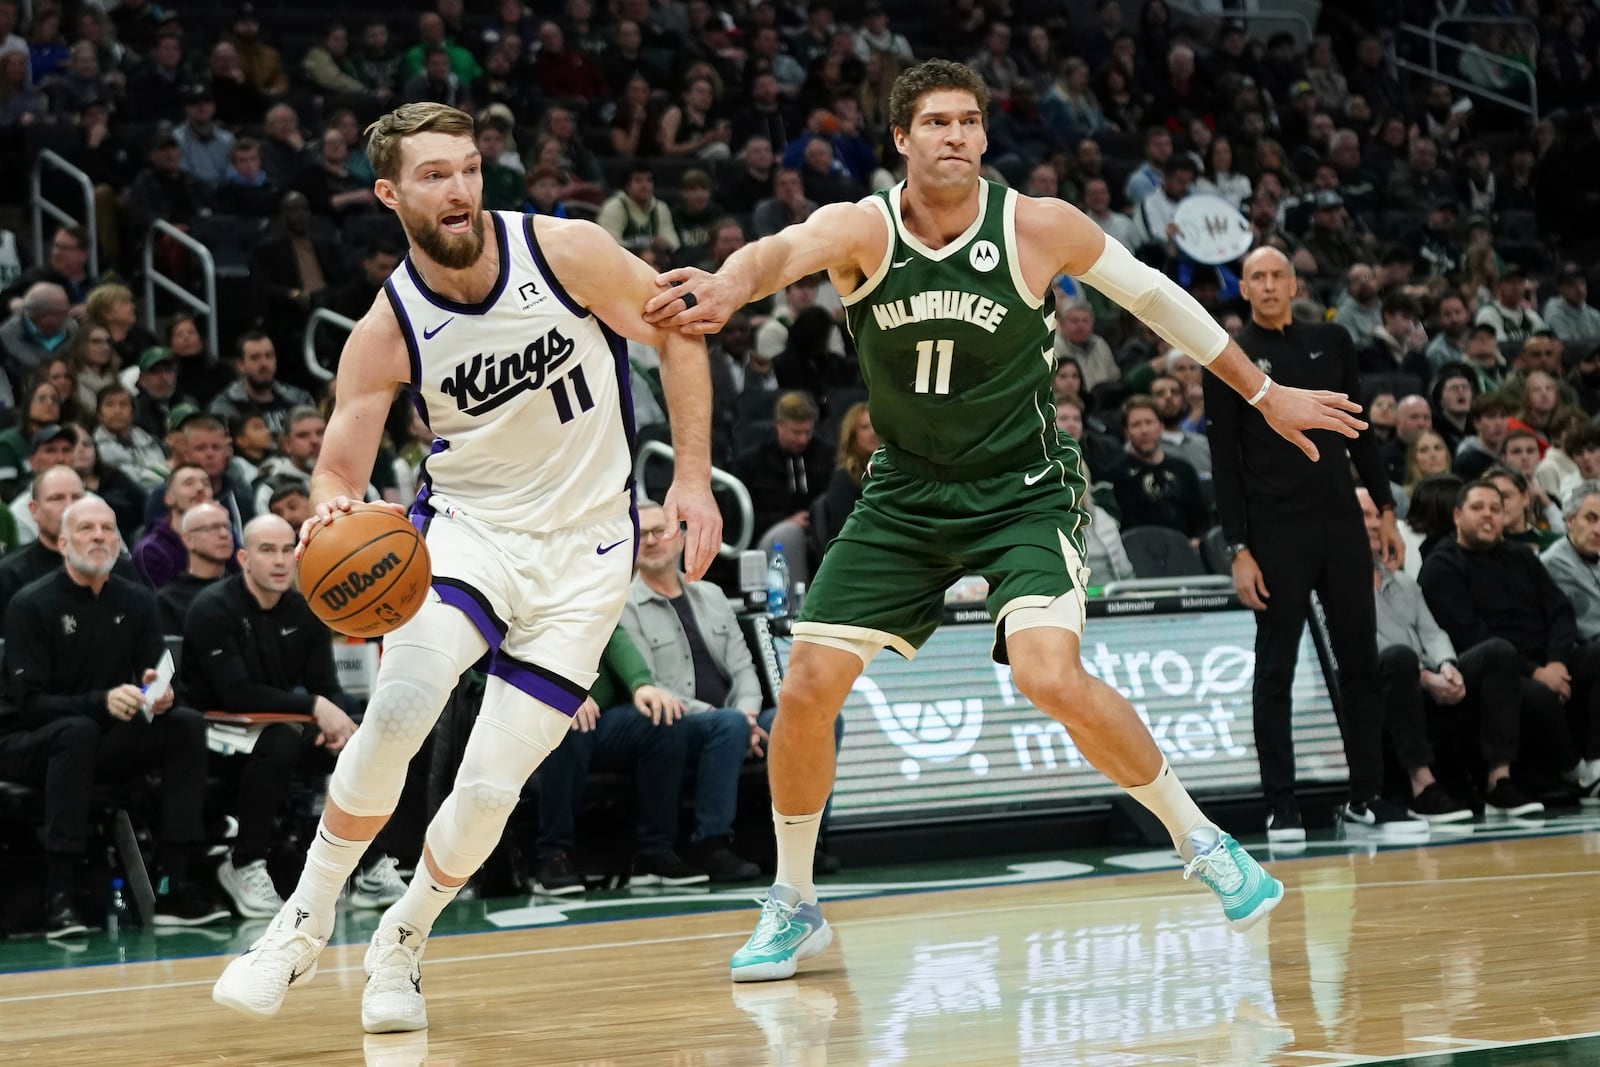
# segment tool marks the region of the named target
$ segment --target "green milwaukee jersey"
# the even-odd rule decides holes
[[[891,233],[887,255],[861,287],[842,299],[868,391],[872,424],[895,464],[909,473],[940,480],[963,481],[1050,461],[1061,454],[1049,384],[1053,373],[1052,321],[1043,299],[1025,288],[1017,248],[1015,191],[981,181],[978,215],[967,231],[939,250],[930,249],[904,228],[900,215],[900,185],[869,198],[884,214]]]

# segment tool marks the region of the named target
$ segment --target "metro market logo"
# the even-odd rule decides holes
[[[1211,646],[1196,662],[1175,648],[1114,650],[1104,641],[1085,649],[1084,669],[1127,698],[1171,762],[1242,758],[1251,750],[1233,736],[1236,706],[1253,682],[1254,655],[1249,649],[1223,644]],[[973,776],[988,776],[995,750],[991,742],[989,755],[977,750],[985,719],[985,699],[977,696],[929,700],[893,700],[874,679],[862,674],[852,688],[866,704],[887,740],[904,754],[897,770],[910,783],[923,776],[925,765],[944,775],[955,773],[963,761]],[[1085,766],[1086,762],[1062,724],[1043,715],[1009,725],[1011,750],[1017,760],[1011,774]],[[1009,668],[993,664],[1002,721],[1026,706],[1011,681]]]
[[[972,751],[982,731],[984,702],[979,698],[938,700],[930,703],[915,701],[890,703],[876,683],[864,675],[858,677],[853,687],[867,702],[878,724],[890,741],[907,755],[898,769],[909,782],[921,777],[921,762],[948,763],[970,754],[968,765],[973,774],[983,777],[989,770],[988,757]]]

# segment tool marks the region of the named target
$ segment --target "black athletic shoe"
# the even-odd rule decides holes
[[[82,920],[73,901],[71,894],[64,891],[58,891],[50,895],[46,903],[44,928],[47,938],[52,940],[87,935],[89,928]]]
[[[640,853],[635,859],[632,874],[629,881],[630,886],[657,886],[678,887],[704,884],[710,880],[710,875],[705,871],[690,865],[673,851]]]
[[[580,895],[586,892],[586,884],[580,872],[576,869],[567,853],[563,851],[538,862],[535,873],[535,891],[545,894],[556,896]]]
[[[220,905],[215,895],[197,883],[191,882],[172,882],[167,894],[156,899],[154,925],[158,927],[181,927],[202,926],[230,918],[230,910]]]
[[[713,838],[702,841],[691,847],[689,859],[693,865],[706,872],[712,883],[725,883],[754,881],[762,876],[758,865],[745,859],[734,852],[727,838]]]
[[[1542,803],[1529,797],[1518,788],[1508,776],[1498,780],[1485,797],[1486,813],[1510,817],[1523,817],[1545,813],[1545,807]]]
[[[1339,819],[1347,825],[1362,827],[1390,834],[1401,835],[1426,835],[1428,827],[1427,821],[1413,814],[1406,808],[1378,795],[1362,803],[1349,802],[1339,808]]]
[[[823,850],[819,845],[814,853],[813,868],[814,875],[830,875],[839,873],[842,869],[842,863],[837,857]]]
[[[1442,824],[1469,821],[1473,818],[1473,812],[1469,807],[1456,801],[1437,781],[1428,786],[1411,801],[1410,811],[1433,824]]]
[[[1306,840],[1306,834],[1300,812],[1293,802],[1283,802],[1274,806],[1267,816],[1266,825],[1266,834],[1270,844],[1303,844]]]

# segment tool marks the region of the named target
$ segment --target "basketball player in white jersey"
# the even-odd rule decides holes
[[[676,454],[675,481],[665,501],[669,531],[685,521],[687,577],[700,578],[720,544],[721,520],[709,488],[710,383],[704,342],[647,325],[639,312],[654,290],[653,272],[592,223],[483,211],[481,167],[471,117],[447,106],[425,103],[402,106],[373,124],[369,146],[377,195],[404,223],[411,251],[351,334],[340,361],[337,400],[310,488],[316,514],[302,530],[302,540],[361,500],[395,388],[409,384],[438,442],[424,466],[413,519],[424,532],[433,565],[433,591],[417,617],[389,635],[364,723],[341,754],[300,882],[261,939],[229,965],[213,989],[216,1002],[259,1017],[276,1014],[291,983],[309,978],[333,928],[337,894],[399,799],[407,764],[425,739],[462,672],[482,661],[489,683],[452,791],[428,829],[422,860],[404,896],[385,913],[366,953],[361,1022],[370,1034],[427,1027],[419,964],[434,920],[497,844],[526,779],[563,738],[594,680],[601,652],[620,618],[632,572],[637,525],[632,511],[631,410],[623,336],[659,348]]]

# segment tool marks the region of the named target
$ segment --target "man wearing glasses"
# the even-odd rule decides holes
[[[33,285],[41,281],[61,286],[69,302],[69,313],[76,319],[81,320],[87,294],[98,282],[88,271],[89,236],[84,227],[74,224],[56,229],[48,247],[48,262],[24,271],[0,293],[0,300],[8,307]]]

